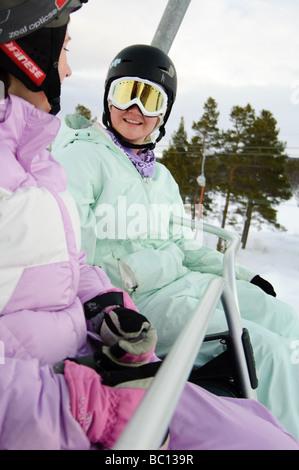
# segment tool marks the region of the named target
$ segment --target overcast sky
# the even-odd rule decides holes
[[[167,134],[159,146],[159,150],[167,147],[172,134],[178,127],[183,115],[188,138],[192,136],[192,123],[199,120],[203,112],[203,105],[210,95],[217,101],[220,114],[220,127],[225,130],[230,126],[229,115],[232,107],[236,105],[243,106],[250,102],[257,114],[263,109],[271,111],[278,123],[280,140],[286,142],[289,156],[299,156],[299,35],[298,31],[299,9],[299,0],[192,0],[169,53],[176,67],[178,76],[178,93],[176,102],[166,128]],[[169,0],[90,0],[80,11],[72,15],[70,27],[69,61],[74,73],[63,85],[61,119],[66,113],[73,112],[79,103],[89,108],[94,116],[101,117],[104,81],[110,62],[122,48],[135,43],[150,44]]]

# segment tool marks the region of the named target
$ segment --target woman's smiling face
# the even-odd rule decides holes
[[[147,136],[151,134],[156,127],[158,123],[159,117],[150,117],[144,116],[137,105],[135,105],[130,108],[125,110],[121,110],[111,105],[110,111],[111,121],[112,126],[124,139],[133,144],[142,145],[144,142]]]

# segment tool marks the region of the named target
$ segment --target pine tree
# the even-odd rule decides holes
[[[192,128],[195,132],[189,147],[189,154],[191,159],[192,165],[190,165],[190,179],[193,183],[192,186],[193,192],[193,199],[194,205],[203,202],[203,194],[205,190],[204,204],[206,209],[210,209],[210,203],[212,202],[211,195],[213,188],[215,176],[215,162],[214,158],[221,145],[221,133],[218,127],[219,114],[217,102],[211,97],[209,97],[203,107],[204,111],[201,118],[198,122],[193,122]],[[200,188],[197,182],[198,175],[202,177],[203,181],[200,195]],[[209,161],[208,179],[206,177],[206,165],[208,159]],[[208,180],[209,186],[207,189],[206,183]]]
[[[84,105],[78,104],[75,109],[75,114],[76,114],[80,115],[84,117],[88,120],[93,123],[97,121],[97,117],[92,118],[92,114],[90,110],[86,107]]]
[[[274,207],[282,200],[286,200],[290,198],[292,194],[289,182],[285,174],[285,168],[286,156],[285,152],[286,144],[278,140],[279,131],[277,128],[277,123],[270,111],[262,110],[259,116],[255,119],[250,132],[247,137],[245,145],[242,151],[242,166],[240,169],[244,194],[244,201],[246,204],[246,211],[241,242],[243,250],[246,246],[250,226],[253,214],[255,213],[255,217],[268,222],[277,228],[281,228],[277,221],[277,211]]]
[[[230,115],[230,120],[232,123],[232,128],[222,133],[223,153],[218,157],[217,178],[217,188],[221,193],[225,195],[225,202],[222,214],[221,228],[225,228],[229,211],[229,207],[231,200],[236,201],[242,196],[242,186],[238,177],[238,170],[242,162],[241,155],[247,136],[250,132],[253,123],[255,118],[255,113],[250,104],[244,107],[236,106],[232,108]],[[222,249],[222,240],[219,239],[217,248],[220,252]]]
[[[192,128],[195,132],[195,136],[192,140],[193,147],[197,146],[199,159],[201,165],[204,155],[208,153],[212,153],[217,146],[217,142],[219,134],[218,121],[220,112],[217,109],[217,104],[215,100],[210,96],[205,103],[203,108],[204,112],[201,118],[198,122],[193,122]]]
[[[286,175],[289,181],[291,187],[292,193],[296,199],[298,207],[299,205],[299,158],[288,158],[286,161],[285,169]]]
[[[182,116],[178,131],[173,134],[170,147],[164,151],[162,161],[169,169],[179,184],[181,195],[185,201],[190,201],[193,207],[193,219],[196,215],[195,206],[199,201],[199,193],[200,189],[197,180],[198,176],[203,173],[206,177],[204,205],[206,210],[214,210],[210,205],[213,195],[217,192],[225,196],[225,204],[223,209],[221,226],[224,228],[229,215],[231,223],[236,214],[242,215],[245,219],[242,236],[242,248],[246,247],[249,230],[252,220],[269,223],[280,229],[276,217],[277,213],[276,206],[283,200],[288,200],[291,196],[290,176],[286,176],[286,144],[279,140],[279,132],[276,121],[270,111],[262,110],[258,117],[249,103],[246,107],[234,106],[229,116],[233,126],[227,131],[220,131],[218,127],[219,114],[216,101],[209,97],[204,106],[204,113],[198,122],[194,122],[192,128],[195,133],[189,144]],[[236,208],[233,212],[228,209],[232,201]],[[220,242],[217,248],[222,249]]]
[[[166,150],[163,151],[163,154],[161,159],[161,163],[165,165],[171,173],[174,178],[179,186],[181,196],[184,200],[188,197],[189,193],[188,165],[187,157],[188,153],[188,145],[187,134],[185,128],[184,118],[182,117],[177,131],[173,133],[170,143],[170,147]]]

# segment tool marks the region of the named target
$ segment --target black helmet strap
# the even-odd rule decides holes
[[[155,147],[157,142],[165,135],[165,131],[164,126],[161,126],[159,135],[155,142],[150,142],[146,144],[142,144],[140,145],[131,143],[125,140],[122,135],[117,132],[111,125],[107,125],[107,129],[112,132],[123,146],[127,148],[136,149],[153,150]]]
[[[51,109],[50,113],[54,115],[58,113],[60,109],[60,105],[61,85],[58,67],[58,62],[57,58],[59,58],[66,32],[67,26],[63,26],[54,30],[52,34],[52,50],[51,67],[47,75],[44,91],[48,99]]]

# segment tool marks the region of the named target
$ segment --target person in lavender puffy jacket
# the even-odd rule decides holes
[[[84,252],[80,251],[80,224],[74,201],[67,192],[65,172],[46,149],[58,133],[59,121],[54,115],[59,111],[60,84],[71,72],[66,60],[65,49],[68,39],[67,25],[69,13],[80,8],[84,0],[32,0],[18,2],[2,1],[0,9],[0,77],[1,81],[0,118],[0,377],[0,450],[88,450],[92,448],[111,449],[145,393],[144,388],[118,388],[107,385],[98,371],[85,360],[91,357],[103,366],[137,370],[139,365],[159,361],[155,355],[156,330],[137,309],[129,296],[121,290],[115,288],[101,268],[86,265]],[[169,427],[168,449],[299,449],[299,443],[287,433],[267,410],[256,402],[218,397],[188,382]]]

